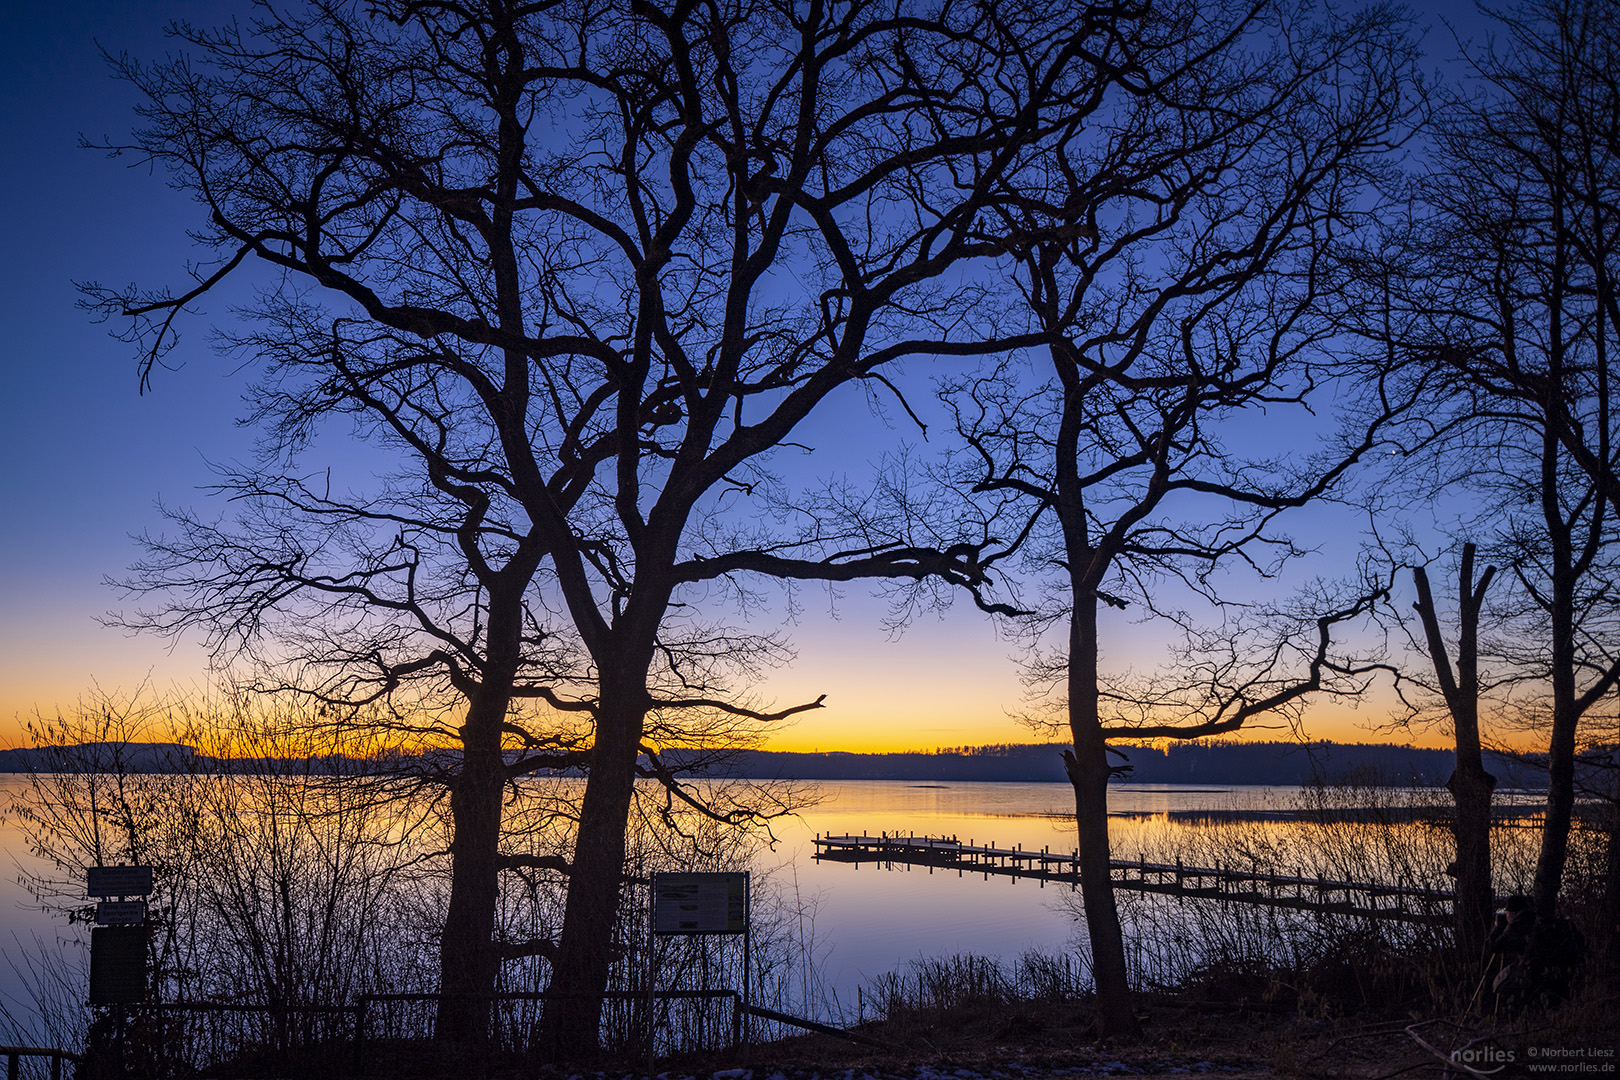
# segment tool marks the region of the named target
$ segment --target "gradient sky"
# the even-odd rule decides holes
[[[131,637],[96,620],[123,602],[103,581],[119,575],[138,553],[129,535],[161,526],[155,503],[202,504],[208,462],[246,456],[252,435],[233,424],[246,376],[207,348],[207,327],[230,318],[231,296],[210,297],[205,317],[191,319],[173,359],[181,370],[159,373],[153,392],[140,396],[132,353],[76,306],[75,280],[151,285],[177,281],[191,251],[184,233],[197,207],[140,164],[79,148],[79,139],[117,139],[132,127],[133,93],[110,76],[98,47],[154,59],[169,50],[161,29],[171,19],[218,23],[239,5],[176,1],[59,3],[12,6],[0,45],[0,134],[9,160],[0,174],[0,233],[8,247],[0,261],[0,295],[6,332],[0,340],[0,508],[0,745],[15,745],[26,718],[68,707],[90,687],[129,692],[146,683],[163,690],[202,684],[205,659],[193,644]],[[764,693],[780,705],[828,694],[827,708],[805,716],[772,743],[780,749],[898,749],[1033,739],[1008,715],[1021,701],[1013,645],[963,603],[942,619],[925,618],[893,642],[877,626],[885,605],[851,586],[831,614],[825,592],[804,591],[805,614],[791,630],[799,660],[772,678]],[[1368,740],[1384,709],[1372,704],[1357,712],[1325,708],[1311,714],[1311,736]],[[1112,656],[1151,665],[1160,647],[1127,617],[1110,613]]]

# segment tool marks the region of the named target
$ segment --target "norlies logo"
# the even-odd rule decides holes
[[[1466,1047],[1452,1051],[1449,1057],[1455,1063],[1466,1066],[1475,1073],[1487,1075],[1499,1072],[1516,1060],[1515,1051],[1488,1047]]]

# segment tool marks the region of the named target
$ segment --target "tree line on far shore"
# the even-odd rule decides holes
[[[1355,780],[1360,785],[1437,787],[1454,773],[1454,751],[1389,744],[1319,742],[1214,742],[1174,743],[1163,748],[1127,747],[1121,752],[1130,770],[1114,778],[1116,783],[1196,785],[1201,784],[1290,786]],[[752,779],[1001,782],[1067,782],[1060,755],[1063,744],[1028,743],[883,752],[738,750],[705,766],[710,776]],[[35,772],[68,764],[75,772],[208,773],[235,774],[270,772],[287,775],[299,768],[313,776],[372,775],[408,765],[388,757],[361,759],[332,754],[289,761],[201,754],[193,747],[177,743],[128,743],[0,750],[0,772]],[[1545,754],[1489,750],[1484,752],[1501,790],[1544,790],[1547,784]],[[1578,788],[1589,798],[1601,798],[1607,759],[1596,755],[1580,769]],[[686,769],[684,754],[678,747],[664,754],[672,765]],[[562,769],[558,775],[582,775],[581,771]],[[410,771],[421,771],[421,763],[411,762]]]

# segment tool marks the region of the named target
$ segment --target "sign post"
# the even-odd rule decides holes
[[[147,957],[148,937],[146,897],[154,891],[154,872],[151,866],[121,865],[87,867],[87,895],[100,898],[95,909],[97,926],[92,928],[89,1005],[112,1005],[116,1011],[115,1050],[116,1075],[123,1077],[126,1006],[144,1001],[148,984]]]
[[[114,866],[96,866],[87,868],[87,891],[90,896],[103,898],[118,897],[146,897],[154,891],[154,869],[150,866],[121,864]]]
[[[114,1005],[137,1004],[145,1000],[147,979],[147,929],[144,925],[96,927],[92,929],[92,938],[89,1003],[93,1005]]]
[[[676,873],[654,873],[652,877],[654,933],[659,935],[748,934],[749,873],[745,872],[721,873],[680,872]]]
[[[653,935],[741,935],[743,939],[743,976],[742,999],[745,1005],[750,1004],[751,961],[750,902],[751,875],[747,872],[655,872],[651,878],[650,918]],[[654,974],[649,961],[648,987],[649,1007],[654,989]],[[652,1059],[653,1026],[649,1012],[649,1067]]]
[[[99,901],[96,906],[95,922],[102,926],[116,926],[141,925],[145,923],[147,910],[146,902],[142,899],[132,901]]]

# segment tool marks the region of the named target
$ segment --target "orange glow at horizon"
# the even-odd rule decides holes
[[[1060,741],[1065,731],[1036,731],[1014,719],[1025,704],[1013,642],[997,637],[991,625],[971,611],[953,611],[943,619],[923,619],[894,640],[879,629],[878,602],[857,598],[842,605],[841,618],[809,616],[793,629],[799,652],[795,663],[770,673],[753,694],[762,709],[783,709],[827,695],[824,707],[800,713],[768,735],[762,749],[793,752],[840,751],[863,753],[930,751],[943,747]],[[6,664],[0,676],[0,748],[24,744],[26,721],[73,713],[98,690],[124,698],[144,688],[154,696],[202,697],[207,683],[201,651],[183,646],[171,652],[150,638],[131,638],[92,624],[82,627],[50,627],[56,633],[23,634],[15,624],[0,642]],[[1303,732],[1262,722],[1226,738],[1237,741],[1327,740],[1356,743],[1387,742],[1442,749],[1450,746],[1449,729],[1439,726],[1401,731],[1386,728],[1393,702],[1374,693],[1357,708],[1326,700],[1308,708]],[[1534,749],[1534,738],[1488,727],[1488,735],[1519,748]],[[59,645],[64,637],[80,644],[69,651]]]
[[[770,751],[806,753],[815,752],[883,753],[926,752],[965,746],[1063,742],[1067,731],[1036,731],[996,708],[984,708],[982,701],[913,700],[914,711],[903,712],[892,706],[872,712],[870,703],[847,710],[836,707],[836,697],[870,696],[845,694],[830,696],[827,708],[803,714],[769,734],[759,748]],[[1303,732],[1295,732],[1284,726],[1260,724],[1220,738],[1224,742],[1287,742],[1300,738],[1348,743],[1394,743],[1434,749],[1450,749],[1450,731],[1442,726],[1401,731],[1378,730],[1373,726],[1383,710],[1365,708],[1357,710],[1327,705],[1308,711]],[[0,693],[0,749],[28,744],[25,724],[77,712],[78,694],[67,693],[50,706]],[[142,736],[140,741],[171,741],[178,737],[157,722]],[[1534,739],[1502,733],[1495,741],[1521,749],[1535,749]],[[204,751],[218,753],[221,746]]]
[[[812,718],[771,735],[761,749],[800,753],[817,752],[884,753],[927,752],[961,746],[1063,742],[1068,732],[1039,732],[1004,716],[975,724],[968,722],[940,725],[937,713],[922,717],[866,716],[819,720]],[[1369,728],[1369,712],[1325,707],[1307,712],[1304,730],[1299,734],[1284,726],[1261,724],[1218,738],[1222,742],[1287,742],[1299,739],[1345,743],[1392,743],[1432,749],[1451,749],[1450,731],[1439,727],[1391,732]],[[1521,740],[1505,740],[1518,747]]]

